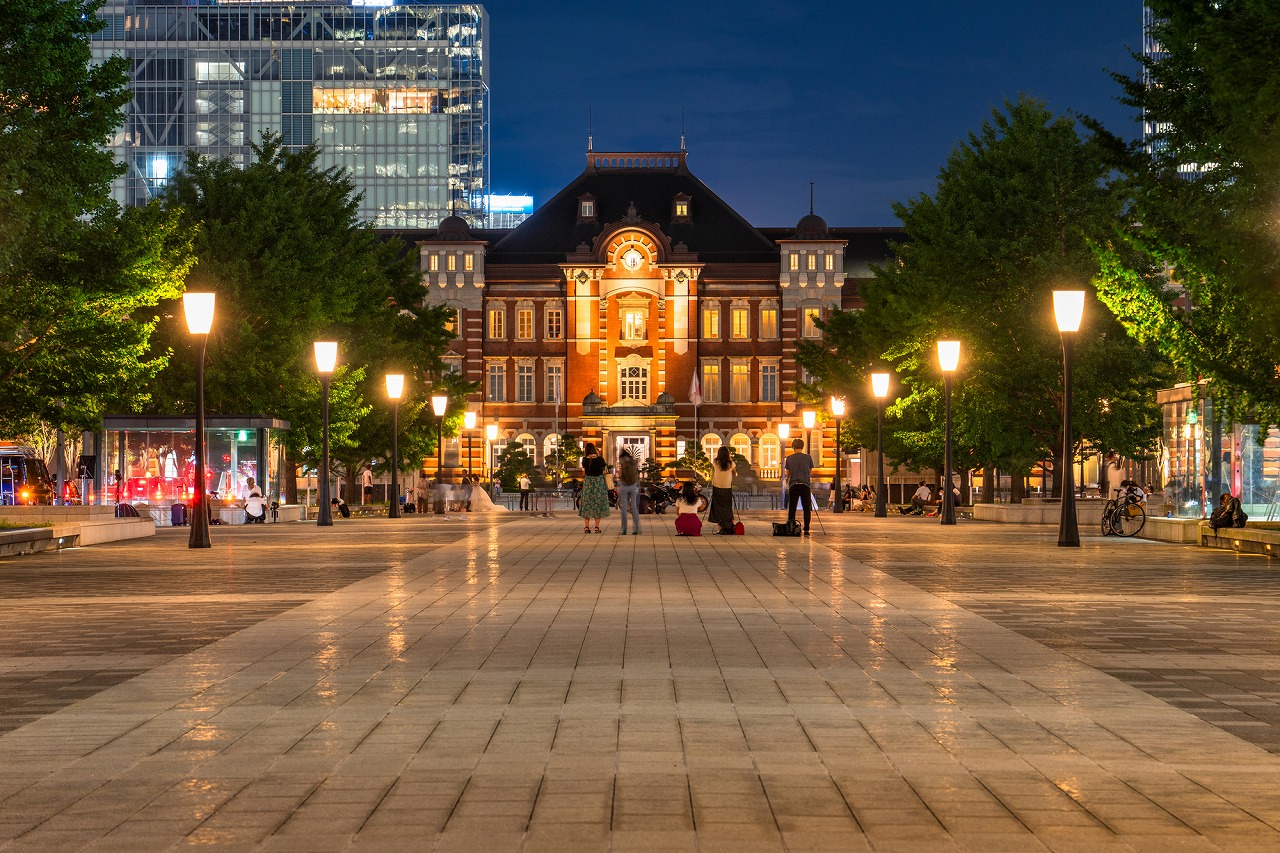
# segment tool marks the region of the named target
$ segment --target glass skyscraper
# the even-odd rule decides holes
[[[395,5],[368,0],[316,3],[109,0],[99,13],[107,24],[93,41],[97,58],[123,53],[132,63],[133,98],[110,148],[128,170],[112,187],[116,199],[127,206],[145,203],[180,169],[188,151],[247,164],[263,131],[280,132],[287,146],[320,145],[323,165],[348,169],[363,197],[359,216],[380,228],[431,228],[452,211],[482,227],[489,186],[488,15],[481,4],[441,4],[396,0]]]

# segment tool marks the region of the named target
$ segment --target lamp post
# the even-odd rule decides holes
[[[882,518],[887,516],[887,492],[884,473],[883,432],[883,411],[884,401],[888,394],[890,378],[889,373],[872,373],[872,382],[873,394],[876,398],[877,412],[877,447],[878,469],[874,517]]]
[[[498,439],[499,427],[496,420],[487,424],[485,428],[486,440],[486,461],[485,470],[491,470],[492,460],[492,444]]]
[[[329,453],[329,404],[330,382],[336,363],[338,346],[336,342],[317,342],[313,343],[315,362],[322,386],[322,457],[319,472],[317,526],[333,526],[330,502],[329,475],[330,464]]]
[[[834,482],[834,500],[833,513],[843,513],[844,509],[841,487],[841,458],[840,421],[845,412],[845,399],[832,397],[829,405],[836,422],[835,449],[836,468]]]
[[[449,398],[443,395],[433,395],[432,400],[433,410],[438,420],[438,437],[437,448],[438,452],[436,485],[434,499],[434,514],[439,515],[445,514],[445,505],[443,491],[442,439],[443,431],[443,419],[448,406]]]
[[[811,445],[811,437],[810,432],[814,429],[816,422],[816,411],[809,409],[802,411],[802,423],[806,433],[805,438],[805,448],[806,452],[812,452]]]
[[[1078,290],[1066,291],[1054,290],[1053,295],[1055,318],[1060,334],[1063,352],[1063,424],[1061,504],[1058,546],[1063,547],[1079,547],[1080,542],[1076,508],[1073,464],[1074,448],[1071,413],[1072,401],[1072,376],[1074,338],[1081,325],[1085,293]]]
[[[780,440],[781,450],[781,456],[780,463],[782,467],[779,472],[779,483],[783,484],[783,474],[787,452],[787,441],[790,436],[790,425],[785,422],[780,422],[776,430]],[[786,504],[786,488],[784,484],[780,489],[784,505]]]
[[[189,331],[197,340],[196,374],[195,481],[192,491],[190,526],[188,548],[211,548],[205,461],[204,363],[207,339],[213,320],[216,294],[212,293],[188,293],[183,296],[184,312]]]
[[[472,431],[475,429],[477,421],[477,413],[473,410],[469,410],[464,413],[464,429],[467,433],[467,474],[470,479],[472,472]]]
[[[944,471],[940,520],[941,525],[956,525],[954,499],[952,488],[952,424],[951,403],[953,375],[958,366],[960,351],[960,342],[952,340],[939,340],[937,344],[938,350],[939,364],[944,376],[945,422]]]
[[[399,460],[398,447],[398,409],[404,386],[404,376],[400,374],[386,374],[385,378],[387,393],[393,404],[391,490],[391,499],[388,511],[388,518],[401,518],[398,474]]]

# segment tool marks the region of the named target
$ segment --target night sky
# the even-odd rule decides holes
[[[1089,114],[1127,136],[1137,135],[1134,114],[1116,101],[1119,90],[1106,71],[1136,72],[1128,50],[1141,48],[1141,0],[978,0],[974,2],[832,0],[792,3],[753,0],[675,3],[489,0],[490,19],[493,192],[533,194],[539,206],[581,172],[585,159],[589,107],[593,113],[595,151],[678,150],[682,106],[691,170],[756,226],[791,226],[808,208],[809,181],[816,182],[816,210],[835,226],[896,225],[890,204],[930,191],[950,150],[989,115],[990,108],[1024,93],[1043,99],[1053,111]]]

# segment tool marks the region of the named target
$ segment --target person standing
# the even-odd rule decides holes
[[[722,445],[718,450],[712,466],[712,475],[711,479],[712,493],[707,521],[718,525],[719,529],[713,533],[721,535],[733,535],[734,529],[732,482],[736,472],[736,467],[732,460],[729,447]]]
[[[812,457],[804,451],[804,440],[798,437],[792,440],[793,453],[787,457],[784,467],[784,485],[787,491],[788,525],[796,524],[797,504],[803,501],[803,515],[804,519],[803,532],[805,536],[809,535],[811,512],[811,495],[810,486],[813,463]]]
[[[636,459],[629,450],[623,449],[620,454],[616,472],[618,497],[617,501],[621,516],[621,526],[620,535],[627,535],[628,512],[632,515],[634,524],[633,535],[640,535],[639,486],[639,469]]]
[[[519,510],[526,511],[530,509],[530,499],[531,481],[527,473],[522,473],[518,481],[520,493]]]
[[[593,442],[585,442],[584,453],[581,464],[584,476],[584,483],[578,513],[584,522],[584,533],[591,533],[594,522],[594,533],[600,533],[599,521],[609,513],[609,502],[604,475],[607,468],[606,462],[598,453]]]
[[[362,494],[362,505],[368,505],[373,502],[374,488],[374,478],[370,468],[366,468],[361,472]]]

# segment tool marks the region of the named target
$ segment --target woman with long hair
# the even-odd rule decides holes
[[[721,445],[712,464],[712,493],[707,521],[717,525],[719,529],[713,532],[723,535],[734,535],[734,525],[732,484],[736,469],[727,446]]]
[[[680,496],[676,501],[677,515],[675,523],[676,535],[685,536],[701,536],[702,522],[698,515],[701,508],[701,502],[696,487],[692,481],[686,481],[682,488]]]
[[[604,459],[598,454],[594,443],[587,441],[584,445],[584,452],[581,464],[584,476],[582,493],[578,513],[584,522],[584,533],[591,533],[593,523],[595,533],[600,533],[599,520],[609,514],[609,501],[604,475],[607,467]]]
[[[620,512],[621,526],[620,535],[627,535],[628,516],[629,512],[633,519],[633,535],[640,535],[639,485],[639,470],[636,458],[628,449],[622,449],[619,456],[615,477],[618,495],[617,502]]]

